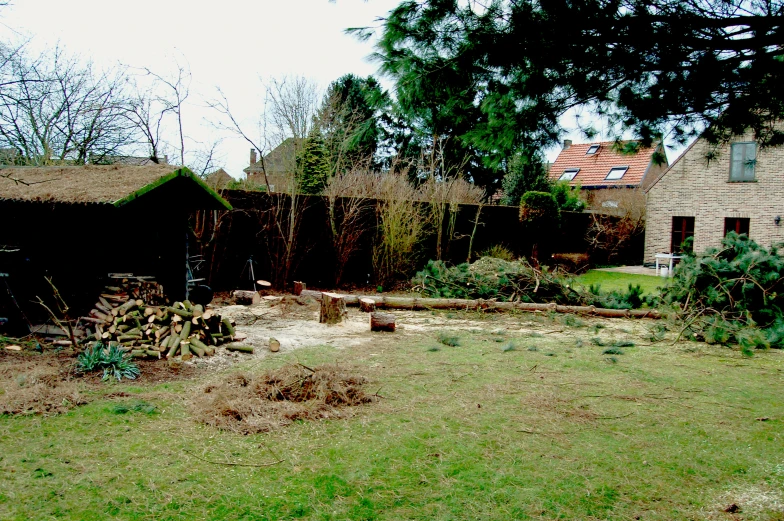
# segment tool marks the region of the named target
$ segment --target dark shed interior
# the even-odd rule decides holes
[[[107,280],[108,273],[129,273],[152,276],[162,284],[169,299],[182,299],[187,289],[188,213],[203,209],[231,209],[230,205],[187,169],[164,165],[139,166],[108,166],[17,168],[0,170],[0,316],[9,318],[8,328],[17,330],[46,319],[46,312],[37,302],[39,296],[45,301],[52,301],[52,289],[45,277],[50,277],[76,316],[90,309]]]

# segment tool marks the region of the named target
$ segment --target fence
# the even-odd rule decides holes
[[[292,199],[287,195],[230,190],[223,194],[235,209],[228,212],[199,212],[191,216],[192,241],[189,251],[203,255],[205,263],[201,274],[216,291],[251,287],[253,278],[270,280],[279,288],[287,287],[294,280],[302,280],[315,287],[332,287],[335,282],[337,260],[330,223],[330,211],[327,199],[319,196],[298,196],[295,200],[296,212],[291,212]],[[518,256],[529,256],[533,244],[525,235],[519,220],[517,207],[499,206],[483,206],[478,214],[478,205],[462,204],[444,211],[450,212],[443,222],[441,251],[443,260],[453,263],[465,262],[469,256],[469,244],[472,256],[496,245],[502,245]],[[358,221],[359,234],[354,253],[341,265],[343,274],[341,286],[365,286],[375,283],[372,252],[378,225],[377,200],[369,200]],[[586,252],[589,247],[584,236],[591,222],[591,215],[581,213],[568,213],[563,216],[561,230],[538,248],[549,253],[565,253]],[[435,259],[437,234],[431,227],[415,253],[415,260],[406,272],[400,273],[400,280],[406,280],[429,259]],[[426,213],[428,203],[417,203]],[[639,247],[641,257],[642,245],[632,245],[633,250]],[[338,213],[342,201],[338,199]]]

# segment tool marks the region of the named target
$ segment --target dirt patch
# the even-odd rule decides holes
[[[0,414],[38,414],[45,415],[62,413],[78,405],[87,403],[87,399],[81,392],[74,376],[71,371],[72,359],[64,356],[35,354],[29,355],[23,354],[3,354],[0,358]]]
[[[224,377],[218,382],[205,386],[201,395],[197,396],[193,404],[194,413],[201,422],[218,428],[246,434],[265,432],[291,423],[297,420],[315,420],[350,416],[349,408],[373,402],[375,397],[366,393],[363,388],[367,382],[365,378],[337,365],[326,365],[310,368],[298,364],[289,365],[258,375],[246,373],[235,373]]]
[[[49,415],[63,413],[75,407],[89,402],[88,396],[96,395],[85,391],[107,389],[107,384],[101,381],[102,373],[98,371],[86,374],[80,374],[75,371],[75,357],[73,353],[51,352],[38,353],[33,351],[11,352],[0,349],[0,414]],[[141,376],[136,380],[123,380],[124,384],[143,384],[190,379],[201,373],[199,367],[184,364],[178,368],[170,368],[165,360],[134,360],[141,370]],[[125,393],[110,393],[103,398],[122,397]]]

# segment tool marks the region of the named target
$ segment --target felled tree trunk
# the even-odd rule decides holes
[[[257,304],[261,301],[261,297],[259,293],[255,291],[240,290],[236,290],[232,293],[238,304],[247,305]]]
[[[322,293],[321,300],[320,314],[319,323],[336,324],[341,322],[347,314],[345,301],[342,295],[324,292],[326,293]]]
[[[370,316],[370,330],[374,332],[384,331],[391,332],[395,332],[395,317],[393,314],[377,312],[373,312]]]

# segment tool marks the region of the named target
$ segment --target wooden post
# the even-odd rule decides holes
[[[370,298],[360,298],[359,301],[360,310],[363,312],[367,312],[370,313],[375,312],[376,308],[375,301]]]
[[[370,316],[370,330],[374,332],[384,331],[393,332],[395,331],[395,317],[393,314],[377,312],[373,312]]]
[[[340,323],[347,314],[345,301],[342,295],[326,292],[322,294],[319,323],[334,324]]]

